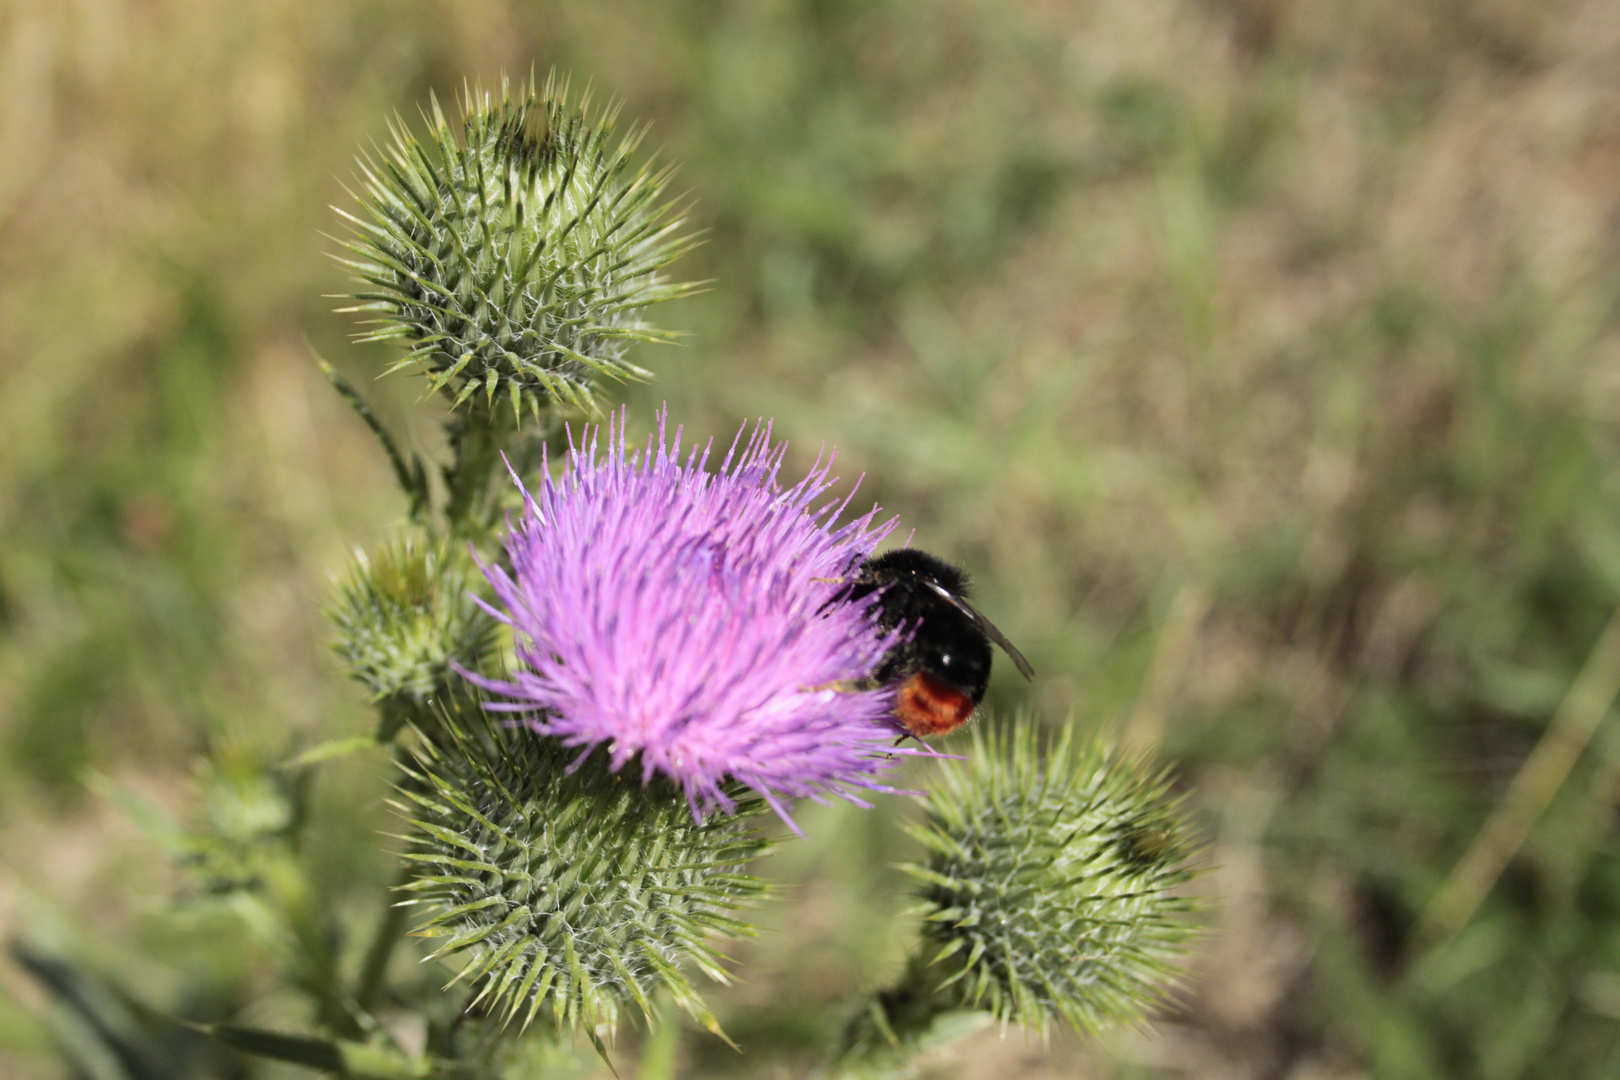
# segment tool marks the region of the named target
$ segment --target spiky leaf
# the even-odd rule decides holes
[[[639,378],[647,374],[623,359],[628,342],[669,338],[640,320],[643,307],[685,294],[690,287],[662,282],[658,270],[692,245],[663,195],[670,170],[631,167],[641,130],[614,141],[612,111],[595,113],[587,99],[570,103],[566,87],[549,80],[539,92],[531,81],[514,95],[504,79],[499,96],[477,89],[468,92],[459,140],[435,99],[426,140],[417,139],[396,123],[391,146],[360,160],[362,213],[349,216],[348,266],[359,285],[352,310],[374,316],[367,340],[399,340],[410,350],[402,366],[418,365],[453,404],[509,411],[520,418],[553,403],[596,412],[592,386],[598,377]]]

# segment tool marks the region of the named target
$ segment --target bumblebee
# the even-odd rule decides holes
[[[853,601],[878,592],[878,601],[871,611],[882,630],[910,628],[910,638],[894,646],[883,658],[875,672],[857,688],[895,685],[895,715],[909,734],[918,737],[948,734],[970,718],[986,693],[992,662],[991,641],[1000,646],[1027,680],[1034,677],[1033,669],[1021,652],[967,600],[970,588],[966,572],[928,553],[908,548],[893,550],[865,561],[850,577],[841,597]]]

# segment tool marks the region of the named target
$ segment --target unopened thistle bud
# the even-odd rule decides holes
[[[575,105],[552,80],[538,94],[532,82],[513,97],[504,81],[499,97],[477,89],[468,92],[460,141],[435,100],[430,107],[428,139],[418,140],[396,124],[392,144],[376,157],[361,157],[362,214],[349,216],[351,258],[340,259],[362,285],[350,310],[373,314],[376,327],[361,340],[399,340],[411,350],[396,367],[418,366],[457,407],[471,401],[491,410],[503,401],[519,420],[553,403],[594,412],[593,382],[599,375],[622,380],[647,374],[623,359],[629,341],[669,339],[639,320],[640,309],[691,291],[659,280],[658,270],[693,244],[662,197],[670,169],[631,168],[631,157],[645,129],[613,141],[613,113],[593,113],[587,97]]]
[[[198,802],[201,814],[196,826],[180,840],[184,861],[204,893],[217,894],[259,887],[270,864],[286,857],[304,807],[307,773],[300,770],[274,768],[247,745],[226,743],[217,747],[213,756],[200,762],[197,779]]]
[[[918,881],[924,940],[932,965],[946,973],[940,988],[958,1007],[986,1010],[1002,1019],[1040,1030],[1055,1016],[1083,1029],[1144,1019],[1173,985],[1193,927],[1187,916],[1193,902],[1178,890],[1190,877],[1188,829],[1168,795],[1165,776],[1108,760],[1100,743],[1076,752],[1066,732],[1053,747],[1041,748],[1031,724],[1020,724],[1009,737],[979,736],[966,764],[947,767],[928,801],[928,819],[912,831],[930,853],[925,863],[905,868]]]
[[[434,717],[430,704],[460,679],[451,669],[452,662],[474,669],[493,645],[497,624],[473,599],[481,577],[469,554],[456,545],[408,537],[385,545],[372,554],[358,553],[350,573],[339,582],[337,600],[328,613],[342,635],[334,647],[347,663],[353,676],[370,690],[382,713],[381,737],[390,737],[406,721],[431,725]]]
[[[1163,774],[1110,760],[1099,743],[1076,750],[1067,733],[1044,749],[1028,723],[1003,736],[977,733],[965,762],[946,765],[928,798],[926,820],[911,831],[927,850],[926,861],[902,868],[917,880],[922,941],[898,986],[877,995],[848,1028],[839,1056],[846,1066],[908,1054],[942,1016],[965,1011],[987,1013],[1042,1033],[1055,1018],[1088,1032],[1111,1023],[1142,1023],[1176,985],[1188,941],[1196,931],[1192,901],[1180,888],[1193,874],[1186,864],[1194,845]]]
[[[745,821],[759,804],[738,787],[742,813],[693,819],[683,792],[661,777],[647,783],[609,770],[606,751],[569,751],[555,740],[494,720],[474,701],[461,703],[440,742],[422,748],[399,790],[415,831],[409,858],[419,871],[407,888],[433,913],[416,933],[440,942],[434,956],[467,958],[458,978],[476,989],[468,1010],[527,1025],[538,1015],[591,1035],[600,1025],[612,1030],[626,1006],[650,1017],[660,990],[717,1034],[718,1027],[683,969],[690,967],[726,982],[711,935],[734,937],[753,933],[731,913],[758,897],[764,886],[741,867],[762,852],[766,843]]]

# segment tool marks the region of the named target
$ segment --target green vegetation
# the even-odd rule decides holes
[[[371,380],[399,353],[347,342],[361,327],[317,298],[347,288],[333,254],[355,146],[390,139],[385,117],[458,92],[465,78],[556,67],[649,120],[708,241],[676,267],[711,290],[661,306],[659,324],[692,336],[625,353],[658,379],[629,391],[634,425],[664,399],[695,435],[729,438],[741,418],[769,414],[805,461],[823,440],[923,545],[971,568],[981,604],[1040,671],[1033,693],[1000,663],[988,710],[1117,731],[1130,746],[1158,746],[1214,839],[1208,954],[1162,1037],[1030,1047],[977,1035],[940,1069],[989,1076],[1018,1052],[1107,1074],[1597,1079],[1620,1069],[1620,747],[1602,690],[1620,663],[1605,631],[1620,600],[1619,139],[1613,124],[1620,16],[1599,0],[1144,2],[1078,5],[757,0],[751,3],[294,2],[270,5],[118,0],[96,7],[13,0],[0,10],[0,720],[0,929],[28,948],[0,977],[0,1058],[8,1075],[63,1076],[55,1041],[76,1038],[66,996],[99,997],[137,1034],[151,1019],[111,986],[207,1024],[253,999],[260,1025],[296,1028],[295,1001],[260,982],[296,923],[244,942],[205,891],[190,897],[183,935],[164,912],[176,881],[105,791],[154,820],[185,819],[210,784],[240,789],[242,814],[216,823],[207,866],[232,876],[231,844],[307,814],[313,895],[286,898],[357,925],[331,963],[363,953],[370,892],[390,882],[381,755],[338,758],[310,784],[266,770],[293,748],[370,731],[365,690],[346,679],[319,611],[351,547],[371,548],[411,511],[369,433],[328,386],[311,353],[335,363],[413,453],[442,465],[437,425],[419,420],[420,379]],[[877,813],[814,810],[769,867],[787,893],[737,954],[749,981],[704,995],[744,1056],[697,1030],[647,1045],[642,1076],[802,1075],[843,1027],[842,1001],[900,977],[912,936],[900,863],[922,859],[890,802]],[[1431,913],[1452,872],[1503,805],[1523,818],[1472,890],[1480,902]],[[196,1075],[243,1075],[202,1038],[159,1045],[96,1076],[155,1075],[153,1061],[187,1060]],[[1520,768],[1550,729],[1568,752],[1515,789]],[[204,747],[224,771],[193,774]]]

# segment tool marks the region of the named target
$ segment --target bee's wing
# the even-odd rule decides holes
[[[970,618],[983,633],[1000,647],[1012,660],[1019,671],[1027,680],[1034,680],[1034,671],[1028,660],[1024,656],[993,623],[963,598],[932,582],[926,582],[936,593]]]

